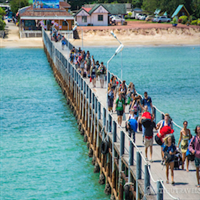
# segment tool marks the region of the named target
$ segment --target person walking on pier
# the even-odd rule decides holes
[[[180,142],[181,144],[182,160],[182,168],[184,171],[184,163],[186,159],[186,170],[188,173],[189,169],[189,161],[187,157],[186,158],[186,153],[189,145],[188,142],[192,137],[191,133],[189,129],[187,129],[188,122],[186,121],[184,121],[183,124],[184,127],[183,128],[180,132],[180,136],[177,147],[179,148]]]
[[[97,69],[95,65],[95,61],[93,55],[92,57],[92,66],[90,70],[90,76],[92,80],[93,87],[96,87],[96,77]]]
[[[135,141],[135,134],[137,131],[137,125],[138,127],[137,120],[135,118],[131,117],[128,121],[127,125],[129,136],[130,138],[132,135],[133,138],[134,143]]]
[[[100,75],[99,74],[100,80],[100,84],[102,89],[104,87],[104,83],[106,72],[106,67],[105,67],[103,62],[102,61],[99,67],[99,71]]]
[[[138,120],[139,112],[140,96],[138,96],[136,97],[134,93],[131,93],[131,95],[128,100],[129,105],[130,104],[129,109],[130,110],[134,110],[134,116],[136,120]],[[129,102],[130,100],[130,103]]]
[[[152,162],[153,162],[152,158],[153,148],[153,131],[154,127],[156,130],[156,123],[152,120],[154,120],[154,115],[152,115],[151,120],[151,121],[150,125],[145,128],[144,134],[144,138],[145,154],[145,158],[147,162],[148,158],[148,155],[147,157],[148,149],[149,147],[150,149],[150,157],[149,161]],[[143,121],[144,119],[141,120],[143,124]]]
[[[117,111],[118,121],[119,126],[121,127],[122,123],[122,118],[125,108],[125,103],[123,98],[122,100],[122,95],[120,92],[118,95],[118,99],[116,101],[115,110]]]
[[[138,93],[136,92],[134,84],[131,82],[130,81],[127,92],[127,97],[130,97],[133,93],[134,95],[134,96]]]
[[[83,52],[81,56],[79,59],[79,63],[81,71],[81,75],[83,76],[84,72],[84,67],[85,61],[83,56]]]
[[[108,103],[107,101],[108,105],[108,109],[110,113],[112,111],[113,113],[113,109],[114,95],[114,88],[111,83],[109,83],[108,92],[107,96],[108,94]]]
[[[111,78],[110,82],[112,85],[113,88],[114,86],[114,100],[116,97],[116,90],[118,83],[118,81],[117,81],[115,76],[113,75]]]
[[[161,157],[162,159],[161,164],[163,164],[163,158],[164,154],[163,152],[164,142],[161,140],[167,135],[162,135],[160,132],[161,128],[165,127],[163,126],[167,126],[171,127],[170,117],[168,113],[166,113],[164,117],[164,120],[161,120],[161,121],[157,123],[157,128],[158,132],[155,138],[155,139],[157,143],[157,144],[161,145]]]
[[[65,37],[63,36],[61,41],[62,43],[62,49],[63,51],[66,44]]]
[[[142,141],[144,144],[144,136],[145,128],[143,124],[142,123],[142,119],[149,119],[150,122],[151,118],[151,114],[148,110],[148,106],[147,105],[143,106],[142,105],[140,102],[141,101],[138,101],[140,106],[143,111],[141,118],[139,120],[142,125],[143,140]]]
[[[127,90],[125,82],[127,81],[124,80],[120,86],[119,88],[119,92],[121,92],[122,98],[123,100],[124,98],[124,102],[126,100],[126,96]]]
[[[166,183],[169,184],[169,168],[170,166],[171,174],[171,182],[172,180],[171,184],[173,185],[175,184],[174,179],[174,156],[176,152],[176,147],[172,140],[172,135],[167,136],[164,140],[164,143],[165,145],[163,149],[164,154],[165,156],[166,172]]]
[[[200,126],[198,126],[200,125],[196,126],[195,130],[196,136],[193,137],[189,145],[189,151],[195,155],[195,161],[196,171],[197,183],[197,187],[200,188],[200,177],[199,173],[200,163]]]
[[[148,110],[150,113],[153,111],[153,107],[151,97],[149,97],[147,92],[144,92],[144,97],[142,101],[143,108],[146,104],[148,108]]]
[[[90,54],[88,51],[85,59],[86,63],[86,69],[88,77],[89,79],[90,75],[91,61]]]

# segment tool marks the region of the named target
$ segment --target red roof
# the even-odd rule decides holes
[[[50,17],[63,16],[71,17],[73,16],[62,7],[60,6],[61,7],[57,9],[53,8],[34,8],[33,10],[33,6],[32,6],[28,8],[25,12],[20,15],[20,17],[26,17],[24,16],[33,17]]]
[[[66,2],[59,2],[59,5],[64,8],[71,8],[70,4],[69,4]]]
[[[93,8],[88,8],[82,7],[85,11],[89,13],[89,11]]]

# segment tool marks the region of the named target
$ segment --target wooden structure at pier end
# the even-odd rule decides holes
[[[65,97],[76,119],[81,135],[83,135],[89,149],[88,156],[93,157],[92,161],[95,173],[100,173],[99,184],[105,184],[105,193],[111,194],[111,199],[122,200],[144,199],[149,200],[178,199],[170,194],[165,187],[162,180],[154,180],[152,176],[150,166],[148,162],[146,162],[142,152],[134,142],[127,134],[124,129],[119,128],[116,120],[113,114],[107,112],[105,102],[103,105],[101,95],[105,100],[105,89],[98,95],[89,83],[89,79],[83,78],[82,77],[73,64],[68,61],[68,50],[63,51],[60,43],[58,44],[51,41],[48,32],[42,31],[43,39],[44,49],[56,80],[60,86]],[[66,45],[72,50],[73,45],[66,40]],[[108,79],[109,81],[112,74],[108,71]],[[96,90],[102,90],[99,86]],[[119,84],[121,81],[119,78]]]

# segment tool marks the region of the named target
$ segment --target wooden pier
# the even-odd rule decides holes
[[[93,157],[94,171],[96,172],[100,172],[100,183],[105,185],[105,191],[107,194],[111,194],[111,199],[121,200],[124,199],[153,199],[161,200],[163,199],[200,200],[200,190],[196,186],[196,174],[194,165],[190,163],[190,171],[174,170],[175,183],[175,187],[170,184],[166,184],[165,169],[160,163],[161,156],[160,153],[160,147],[154,143],[153,150],[153,163],[146,162],[144,158],[144,146],[142,142],[142,133],[136,133],[136,142],[129,138],[124,128],[119,128],[117,124],[117,117],[116,113],[111,114],[106,111],[106,88],[100,88],[99,80],[97,83],[97,87],[93,88],[88,78],[83,78],[73,65],[68,62],[68,50],[62,50],[61,43],[56,43],[51,41],[48,33],[43,30],[43,37],[44,49],[56,80],[60,86],[65,97],[77,120],[78,126],[81,134],[84,135],[84,139],[87,143],[89,150],[89,156]],[[105,140],[108,145],[108,152],[102,155],[101,142]],[[125,112],[128,116],[128,107]],[[124,121],[121,127],[125,126]],[[73,46],[69,43],[70,48]],[[110,71],[108,76],[111,76]],[[105,117],[108,115],[108,119]]]

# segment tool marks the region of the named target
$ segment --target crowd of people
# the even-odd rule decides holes
[[[62,45],[63,50],[66,43],[63,45],[63,41],[65,41],[64,38],[65,40],[64,36],[61,35],[60,31],[59,31],[55,28],[52,26],[50,29],[50,36],[52,41],[56,42],[60,42],[61,40],[62,44]]]
[[[99,62],[97,59],[96,62],[94,56],[91,56],[89,51],[86,52],[80,48],[77,51],[74,46],[70,52],[69,59],[70,57],[70,63],[75,65],[76,69],[79,70],[79,71],[84,78],[90,78],[90,82],[92,82],[94,88],[95,86],[96,88],[96,82],[99,78],[101,89],[102,87],[103,89],[106,76],[107,71],[105,66],[103,62]]]
[[[171,184],[175,184],[174,179],[174,167],[176,164],[176,154],[181,152],[182,156],[182,168],[184,171],[185,160],[186,162],[186,171],[189,172],[189,160],[195,160],[197,183],[197,187],[200,187],[199,173],[200,161],[200,126],[195,127],[195,132],[196,136],[192,136],[190,131],[187,127],[188,123],[187,121],[183,121],[183,128],[180,132],[180,138],[176,147],[172,120],[168,113],[166,113],[163,120],[159,121],[156,125],[155,120],[154,111],[151,97],[145,91],[143,96],[137,94],[134,84],[131,82],[127,88],[125,79],[120,85],[116,76],[112,76],[108,84],[107,97],[108,110],[112,113],[116,111],[117,115],[118,126],[122,127],[122,120],[126,121],[126,126],[124,126],[135,143],[135,135],[138,130],[142,131],[143,137],[142,141],[145,147],[145,155],[146,161],[153,162],[152,156],[153,152],[153,145],[154,139],[157,144],[161,146],[161,164],[166,166],[166,183],[169,183],[169,168],[171,172]],[[99,78],[101,88],[103,89],[107,71],[103,63],[104,62],[95,61],[94,56],[91,56],[89,51],[86,52],[80,48],[77,52],[73,46],[69,56],[71,63],[75,65],[83,77],[88,77],[95,88],[96,86],[96,82]],[[129,109],[129,116],[126,120],[125,111],[127,105]],[[148,149],[150,149],[150,154],[148,158]],[[181,143],[181,148],[179,152],[179,146]],[[156,135],[153,134],[156,129]]]
[[[182,170],[184,170],[185,160],[186,162],[186,171],[189,172],[189,160],[195,161],[197,181],[197,187],[200,187],[200,178],[199,174],[200,160],[200,126],[196,126],[195,131],[196,136],[192,136],[190,130],[187,128],[188,122],[186,121],[183,122],[183,128],[180,132],[180,136],[177,147],[175,141],[174,133],[171,116],[167,113],[164,115],[164,119],[160,121],[156,124],[154,119],[153,106],[151,97],[149,97],[147,92],[144,92],[144,98],[136,93],[134,84],[131,82],[127,88],[124,80],[120,86],[116,88],[116,77],[112,77],[109,84],[108,93],[108,103],[109,111],[112,111],[113,107],[113,103],[115,100],[115,110],[117,113],[119,126],[123,125],[122,124],[122,118],[125,113],[125,107],[129,105],[129,117],[126,124],[126,129],[135,143],[135,135],[138,129],[143,132],[143,141],[145,148],[145,157],[146,161],[153,162],[152,158],[153,150],[153,137],[156,143],[161,146],[161,164],[166,166],[166,183],[169,183],[169,168],[171,172],[171,184],[174,185],[174,167],[179,168],[179,165],[182,165]],[[181,160],[176,159],[181,153]],[[150,149],[150,155],[148,160],[148,149]],[[154,129],[157,132],[154,138]],[[118,92],[118,98],[115,97]],[[181,149],[178,148],[181,143]]]

